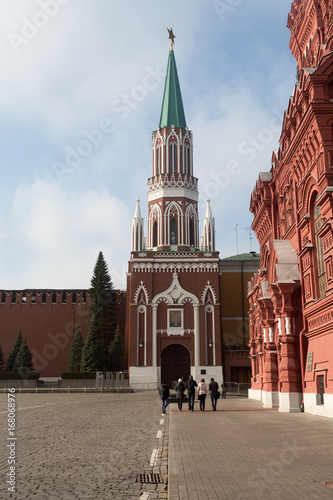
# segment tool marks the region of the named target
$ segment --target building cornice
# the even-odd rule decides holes
[[[170,198],[175,199],[182,198],[186,198],[198,202],[198,192],[191,190],[187,188],[179,187],[167,187],[165,188],[160,188],[153,191],[148,191],[147,198],[149,202],[164,198]]]

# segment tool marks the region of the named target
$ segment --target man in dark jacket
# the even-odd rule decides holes
[[[170,392],[166,382],[164,380],[159,390],[160,398],[161,396],[162,406],[162,414],[165,414],[166,407],[168,406],[169,402],[169,398]]]
[[[210,381],[209,387],[211,398],[212,407],[213,411],[216,411],[217,400],[219,396],[218,395],[218,386],[217,382],[215,382],[214,378],[211,378]]]
[[[227,387],[226,381],[225,383],[224,380],[221,386],[222,390],[222,399],[226,399]]]
[[[192,374],[189,379],[186,383],[186,387],[188,395],[188,407],[189,411],[194,411],[195,387],[196,389],[197,385],[197,382],[194,380]]]
[[[185,385],[182,380],[182,378],[179,378],[175,388],[176,393],[177,397],[178,408],[181,412],[182,410],[182,406],[184,398]]]

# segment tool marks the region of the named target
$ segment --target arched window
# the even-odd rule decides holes
[[[185,145],[184,156],[184,173],[190,175],[190,150],[189,146]]]
[[[171,245],[177,245],[177,224],[175,219],[174,218],[171,220],[170,231],[170,239]]]
[[[189,230],[190,242],[190,246],[194,246],[194,224],[193,220],[190,220],[189,225]]]
[[[156,220],[153,225],[153,247],[157,247],[158,245],[158,224]]]
[[[320,208],[317,204],[318,195],[314,203],[314,224],[315,240],[316,248],[317,264],[318,274],[319,296],[322,297],[325,295],[326,287],[326,276],[324,259],[323,250],[323,244],[321,239],[319,233],[322,227],[322,218]]]
[[[176,173],[176,144],[174,143],[170,143],[169,148],[169,157],[170,173]]]
[[[156,149],[156,175],[160,175],[161,173],[161,148],[159,144]]]

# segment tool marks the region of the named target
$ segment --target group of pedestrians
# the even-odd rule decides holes
[[[178,409],[182,411],[185,390],[187,390],[188,400],[188,407],[189,411],[194,411],[194,404],[196,389],[198,389],[198,397],[200,404],[200,411],[205,411],[206,396],[210,392],[212,408],[216,412],[217,401],[221,396],[218,383],[212,377],[208,386],[205,381],[202,377],[198,385],[191,375],[185,384],[182,378],[179,378],[175,387]],[[162,413],[163,415],[169,403],[170,391],[165,380],[161,386],[159,391],[162,403]],[[222,398],[226,398],[227,385],[224,381],[221,385]]]

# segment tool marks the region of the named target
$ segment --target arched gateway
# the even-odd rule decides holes
[[[172,381],[176,381],[178,378],[183,377],[185,381],[189,378],[190,374],[191,362],[190,354],[189,350],[185,347],[179,344],[171,344],[163,349],[161,356],[161,381],[166,381],[170,388],[172,385]]]

